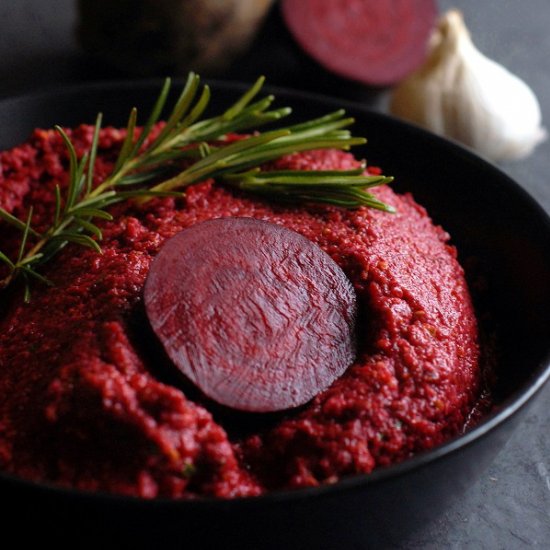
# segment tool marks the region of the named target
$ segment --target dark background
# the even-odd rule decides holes
[[[547,386],[519,429],[484,476],[436,521],[400,544],[398,548],[456,548],[481,549],[550,548],[550,386]],[[0,98],[8,97],[69,84],[131,77],[88,58],[80,51],[75,36],[77,13],[75,0],[0,0]],[[482,52],[501,63],[528,83],[539,98],[545,123],[550,126],[550,4],[549,0],[455,0],[439,0],[440,12],[455,6],[461,9],[476,44]],[[253,81],[259,74],[266,74],[269,83],[354,100],[382,112],[387,108],[388,90],[368,88],[331,75],[305,56],[295,44],[283,25],[275,4],[252,47],[229,68],[215,76],[235,80]],[[550,142],[546,141],[527,160],[499,165],[501,169],[513,177],[550,212]]]

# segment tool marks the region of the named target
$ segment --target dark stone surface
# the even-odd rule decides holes
[[[550,386],[546,386],[526,419],[485,475],[436,521],[422,528],[407,540],[396,542],[395,547],[406,549],[466,548],[487,549],[550,548]],[[0,0],[0,98],[65,84],[125,78],[131,76],[118,73],[89,59],[79,51],[75,38],[76,2],[69,0]],[[547,125],[550,118],[550,5],[547,0],[483,2],[476,0],[439,0],[441,12],[453,6],[462,9],[475,42],[482,51],[528,82],[538,96]],[[259,74],[266,74],[269,83],[355,100],[383,112],[387,106],[387,90],[373,90],[332,76],[302,54],[284,28],[275,9],[267,21],[251,50],[224,73],[216,76],[238,80],[252,80]],[[546,209],[550,212],[550,142],[546,141],[525,161],[502,164],[501,168],[529,191]]]

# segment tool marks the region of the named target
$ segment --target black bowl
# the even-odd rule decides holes
[[[476,258],[475,277],[481,270],[487,285],[478,305],[490,317],[497,336],[496,409],[471,431],[401,464],[364,475],[351,477],[331,486],[287,492],[277,492],[260,497],[227,501],[208,499],[193,501],[144,500],[68,490],[0,475],[4,536],[21,518],[28,526],[24,533],[18,530],[19,539],[35,536],[73,546],[169,547],[302,548],[359,548],[380,546],[431,520],[490,464],[550,375],[550,219],[524,190],[501,172],[463,148],[411,126],[351,104],[304,94],[274,89],[280,104],[292,105],[301,118],[317,116],[343,106],[356,118],[355,134],[369,136],[369,145],[357,153],[396,177],[395,189],[410,192],[451,234],[463,261]],[[101,109],[108,124],[125,125],[129,105],[137,105],[143,112],[150,107],[161,84],[157,82],[88,85],[10,100],[0,103],[0,150],[23,141],[34,127],[50,127],[55,123],[69,126],[92,121]],[[237,84],[212,82],[215,109],[227,105],[244,88]]]

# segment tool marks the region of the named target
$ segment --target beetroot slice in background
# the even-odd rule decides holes
[[[301,47],[324,67],[342,76],[368,84],[381,86],[394,84],[405,77],[421,64],[427,54],[427,43],[437,17],[437,8],[435,0],[282,0],[282,14],[287,26]]]
[[[250,218],[223,218],[203,222],[182,231],[167,241],[153,262],[145,286],[145,306],[151,326],[176,367],[210,398],[226,406],[247,411],[264,412],[288,409],[307,402],[341,375],[355,358],[354,328],[356,311],[355,291],[340,267],[319,247],[301,235],[278,225]]]

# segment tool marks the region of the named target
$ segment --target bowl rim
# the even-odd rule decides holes
[[[45,491],[60,497],[119,503],[127,506],[166,507],[187,507],[200,508],[249,506],[261,503],[280,503],[295,502],[334,495],[356,489],[368,489],[391,478],[395,479],[417,470],[471,445],[515,416],[539,393],[550,377],[550,348],[536,369],[525,381],[500,403],[498,408],[487,415],[474,427],[431,449],[418,453],[402,462],[385,467],[379,467],[370,473],[350,475],[335,483],[297,489],[274,490],[258,496],[238,497],[226,499],[211,497],[200,497],[189,499],[174,499],[163,497],[151,499],[111,493],[85,491],[48,482],[33,481],[0,471],[0,483],[9,483],[34,491]],[[278,86],[266,85],[263,90],[289,101],[307,101],[319,106],[335,109],[340,108],[390,124],[416,136],[424,142],[433,143],[469,161],[480,164],[500,179],[502,183],[512,189],[543,222],[547,228],[550,240],[550,215],[527,190],[492,163],[462,144],[434,134],[418,126],[390,115],[374,111],[354,101],[339,99],[335,97]],[[160,77],[130,80],[113,80],[48,87],[38,91],[0,99],[0,113],[25,102],[50,101],[65,95],[132,89],[141,93],[158,92],[163,81]],[[239,81],[216,79],[204,79],[212,88],[237,92],[248,89],[250,85]],[[185,81],[181,78],[173,78],[171,82],[177,86]],[[11,147],[19,145],[15,142]]]

